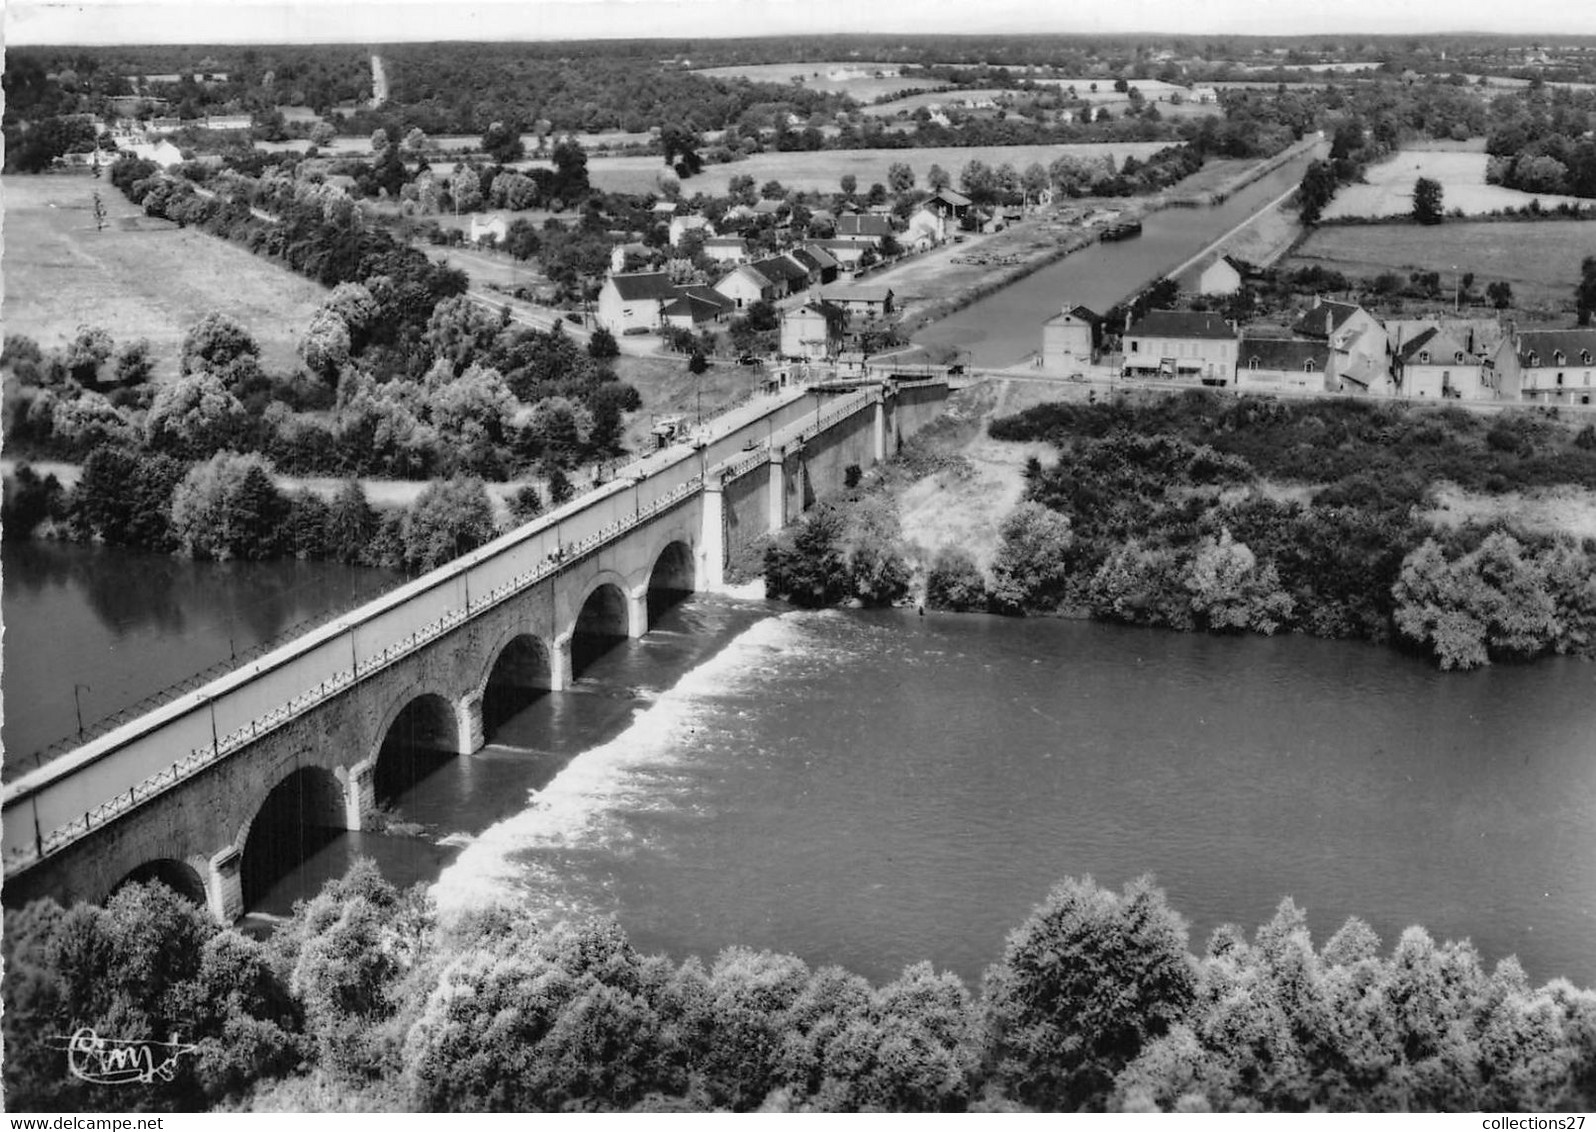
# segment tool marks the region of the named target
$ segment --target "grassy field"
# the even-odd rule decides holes
[[[1366,183],[1343,187],[1323,213],[1326,219],[1341,217],[1381,217],[1411,213],[1413,184],[1420,177],[1427,177],[1442,184],[1444,210],[1461,209],[1465,215],[1477,215],[1507,208],[1519,208],[1538,198],[1548,208],[1566,200],[1580,203],[1576,198],[1547,194],[1533,194],[1489,184],[1485,181],[1487,154],[1467,141],[1458,149],[1403,149],[1388,161],[1367,168]]]
[[[886,183],[888,166],[896,161],[909,164],[921,186],[932,164],[938,164],[952,176],[956,187],[959,171],[972,159],[994,166],[1007,162],[1022,170],[1032,162],[1049,163],[1061,155],[1092,156],[1112,154],[1118,164],[1133,154],[1139,161],[1168,146],[1169,142],[1131,142],[1123,143],[1067,145],[1040,145],[841,150],[758,154],[733,163],[705,167],[702,173],[683,185],[684,193],[723,193],[731,176],[752,175],[757,186],[775,178],[786,188],[836,193],[843,174],[855,174],[862,190],[875,182]],[[609,191],[640,193],[655,191],[658,175],[666,169],[659,157],[594,157],[588,160],[589,179],[594,185]]]
[[[1454,269],[1474,273],[1476,291],[1493,281],[1504,280],[1512,285],[1516,305],[1561,307],[1571,304],[1581,258],[1596,247],[1596,222],[1547,220],[1534,222],[1449,222],[1433,227],[1398,225],[1321,228],[1312,233],[1283,266],[1292,267],[1319,264],[1351,275],[1372,276],[1389,270],[1405,275],[1418,270],[1439,271],[1446,282]]]
[[[322,287],[222,239],[146,217],[105,181],[83,176],[7,176],[1,179],[5,219],[3,324],[6,332],[32,336],[47,350],[65,345],[81,323],[103,326],[119,344],[142,336],[154,344],[158,379],[177,374],[182,336],[209,310],[219,310],[238,320],[260,341],[267,370],[296,366],[295,350],[309,319],[328,293]],[[97,232],[92,211],[94,191],[98,190],[108,214],[108,227]]]
[[[695,73],[707,78],[745,78],[751,81],[784,85],[801,85],[805,88],[824,92],[846,94],[865,104],[884,95],[920,90],[937,84],[924,78],[876,77],[871,73],[878,69],[889,71],[895,69],[895,65],[853,61],[750,65],[703,69]],[[862,77],[830,78],[832,72],[866,72]]]

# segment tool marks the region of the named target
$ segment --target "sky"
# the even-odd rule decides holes
[[[1062,32],[1097,33],[1139,31],[1184,34],[1399,34],[1429,31],[1487,31],[1532,34],[1596,34],[1596,3],[1586,0],[1354,0],[869,0],[533,0],[471,0],[421,3],[392,0],[191,0],[185,3],[144,0],[4,0],[6,44],[381,42],[441,40],[536,40],[602,38],[669,38],[875,32],[967,33]]]

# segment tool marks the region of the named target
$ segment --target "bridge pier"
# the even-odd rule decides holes
[[[344,790],[345,828],[357,832],[364,829],[364,814],[375,810],[375,788],[374,784],[375,758],[369,758],[348,768],[335,767],[333,773]]]
[[[574,629],[556,637],[553,642],[549,657],[549,690],[555,692],[563,691],[570,687],[572,679],[572,643]]]
[[[723,590],[725,582],[725,526],[723,490],[720,482],[705,481],[701,505],[701,525],[695,589],[700,592],[714,593]]]
[[[649,585],[646,581],[641,585],[626,592],[627,622],[627,636],[634,639],[644,636],[648,630],[648,599]]]
[[[232,925],[244,912],[241,872],[242,851],[237,845],[230,845],[210,858],[208,873],[205,880],[209,909],[213,917],[223,925]]]
[[[884,463],[887,457],[886,428],[886,409],[884,397],[878,394],[874,403],[873,420],[873,451],[876,464]]]
[[[480,690],[468,693],[459,699],[456,706],[456,717],[459,723],[457,753],[463,755],[475,753],[485,745],[485,725],[483,713],[483,694]]]
[[[772,449],[768,466],[767,529],[773,533],[780,531],[786,524],[785,452]]]

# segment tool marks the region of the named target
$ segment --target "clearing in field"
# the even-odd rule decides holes
[[[851,61],[747,65],[703,69],[694,73],[710,79],[745,79],[754,82],[801,86],[822,92],[845,94],[866,103],[885,95],[895,95],[939,85],[930,78],[902,77],[896,64]]]
[[[1287,261],[1287,268],[1318,264],[1351,275],[1369,277],[1385,272],[1439,271],[1445,287],[1452,284],[1454,271],[1475,274],[1474,289],[1481,290],[1490,282],[1501,280],[1511,283],[1516,305],[1561,308],[1571,303],[1582,257],[1596,247],[1596,221],[1544,220],[1531,222],[1447,222],[1436,226],[1402,225],[1323,227],[1315,230]]]
[[[217,237],[146,216],[107,182],[82,175],[7,176],[2,179],[5,219],[3,323],[6,333],[32,336],[45,350],[65,346],[81,323],[102,326],[118,344],[145,337],[153,343],[158,381],[178,374],[182,336],[209,310],[220,310],[245,326],[262,345],[262,363],[269,372],[295,368],[297,343],[327,293],[323,287]],[[92,197],[97,190],[107,212],[107,228],[96,231]]]
[[[1342,187],[1323,214],[1326,219],[1345,217],[1380,217],[1409,214],[1412,209],[1412,189],[1417,178],[1426,177],[1442,184],[1444,211],[1459,209],[1466,215],[1478,215],[1509,208],[1521,208],[1538,198],[1544,207],[1555,207],[1558,203],[1591,204],[1578,198],[1549,194],[1534,194],[1485,183],[1487,154],[1465,142],[1465,150],[1403,149],[1387,161],[1368,167],[1365,175],[1367,183]]]
[[[706,166],[701,174],[682,184],[684,193],[724,193],[731,177],[747,174],[760,186],[773,178],[789,190],[837,193],[842,175],[853,173],[862,191],[877,181],[886,184],[888,167],[897,161],[910,165],[921,188],[932,165],[940,165],[957,183],[959,172],[973,159],[995,167],[1006,162],[1021,170],[1034,161],[1046,165],[1061,156],[1099,157],[1111,154],[1118,164],[1130,155],[1142,160],[1176,142],[1127,142],[1123,143],[803,151],[764,153],[723,165]],[[605,191],[636,193],[658,192],[660,176],[669,172],[658,156],[612,157],[590,156],[587,169],[591,183]]]

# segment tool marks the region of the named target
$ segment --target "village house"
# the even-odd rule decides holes
[[[236,114],[234,115],[214,115],[205,117],[203,125],[207,129],[221,131],[246,131],[252,128],[254,122],[250,114]]]
[[[501,214],[471,215],[468,236],[469,243],[480,243],[490,239],[501,245],[507,238],[509,223],[507,218]]]
[[[1364,393],[1389,397],[1396,391],[1391,372],[1390,339],[1383,325],[1359,305],[1316,299],[1313,307],[1292,328],[1294,336],[1327,341],[1335,353],[1334,369],[1338,384],[1329,391]]]
[[[597,321],[615,335],[652,330],[661,325],[663,307],[678,298],[678,290],[672,283],[668,275],[662,272],[643,272],[628,274],[610,274],[599,293]]]
[[[1123,375],[1197,380],[1210,385],[1226,385],[1234,378],[1238,337],[1235,327],[1216,312],[1184,312],[1153,310],[1131,325],[1124,335]]]
[[[715,229],[708,219],[700,215],[693,214],[674,216],[669,225],[669,242],[671,247],[678,247],[683,237],[690,231],[702,231],[706,238],[715,236]]]
[[[924,203],[923,207],[932,213],[940,223],[939,238],[944,240],[959,230],[970,211],[973,202],[969,198],[949,188],[937,189]]]
[[[780,325],[780,352],[782,356],[810,361],[825,360],[835,357],[841,347],[847,316],[841,309],[826,302],[815,301],[783,313]]]
[[[1538,404],[1591,404],[1596,386],[1596,328],[1513,332],[1505,337],[1496,350],[1492,363],[1497,388],[1502,398]]]
[[[836,258],[824,249],[810,244],[805,244],[788,254],[811,270],[811,282],[822,285],[834,282],[838,275],[840,266]]]
[[[1201,260],[1180,274],[1176,280],[1182,293],[1210,296],[1226,296],[1236,294],[1241,288],[1247,273],[1243,265],[1226,255],[1211,255]]]
[[[889,217],[868,214],[848,213],[837,217],[835,228],[835,239],[865,243],[878,248],[884,238],[893,235],[892,225]]]
[[[738,310],[760,301],[774,301],[777,297],[776,284],[750,263],[737,267],[714,285],[714,289],[732,301]]]
[[[691,330],[707,324],[721,322],[734,308],[733,302],[712,288],[699,285],[689,285],[677,287],[677,297],[661,307],[661,317],[663,324],[668,327]]]
[[[703,254],[722,263],[738,264],[748,261],[749,251],[745,241],[739,237],[731,236],[716,236],[704,240]]]
[[[1279,391],[1324,392],[1335,388],[1334,364],[1335,355],[1328,342],[1320,339],[1255,337],[1244,334],[1239,345],[1235,382],[1237,388]]]
[[[841,239],[812,240],[807,246],[821,248],[834,258],[842,271],[851,273],[857,270],[864,253],[869,246],[867,242]]]
[[[851,317],[880,318],[892,313],[894,294],[890,288],[883,286],[856,285],[830,288],[823,291],[820,296],[821,300],[842,310]]]
[[[1496,398],[1495,375],[1488,363],[1502,336],[1482,334],[1478,326],[1466,320],[1386,322],[1394,354],[1394,378],[1399,392],[1404,396],[1475,400]]]
[[[773,287],[773,298],[780,299],[808,288],[808,272],[784,254],[754,261],[751,267],[770,281]]]
[[[1101,316],[1083,306],[1066,304],[1059,312],[1043,324],[1042,368],[1064,372],[1081,372],[1094,363],[1097,344],[1100,339]]]

